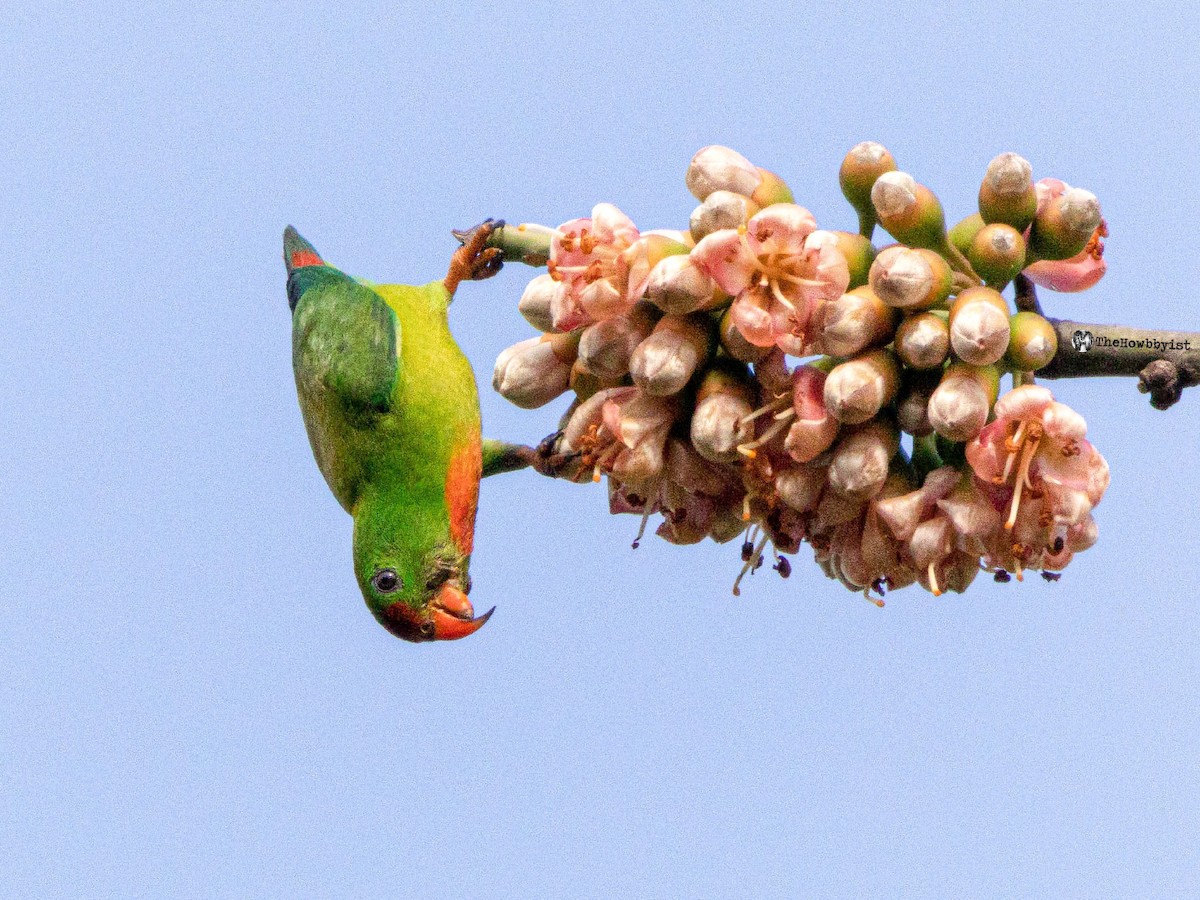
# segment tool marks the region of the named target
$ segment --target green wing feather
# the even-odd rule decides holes
[[[378,294],[335,269],[326,266],[297,269],[290,278],[304,282],[294,313],[293,363],[299,388],[311,396],[327,391],[328,399],[338,403],[349,421],[365,425],[379,415],[392,410],[394,388],[400,376],[399,325],[395,314]]]

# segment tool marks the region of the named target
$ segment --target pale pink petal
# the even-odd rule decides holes
[[[777,333],[776,323],[769,308],[764,305],[769,301],[760,292],[744,291],[737,296],[730,309],[731,319],[746,340],[753,345],[763,347],[775,346]]]
[[[830,234],[827,232],[815,232],[805,244],[805,262],[810,273],[807,277],[822,283],[821,287],[811,286],[806,288],[805,293],[808,298],[835,301],[844,294],[849,284],[849,273],[847,260],[842,252],[834,245],[820,241],[810,246],[811,239],[819,234]]]
[[[1043,410],[1041,418],[1047,437],[1051,438],[1058,445],[1072,444],[1085,438],[1087,429],[1086,422],[1082,416],[1064,404],[1055,401],[1051,403]]]
[[[577,218],[561,224],[551,242],[550,255],[550,262],[557,266],[574,267],[585,266],[591,257],[581,249],[580,238],[584,232],[591,232],[593,225],[591,218]]]
[[[997,401],[994,408],[996,419],[1040,419],[1044,410],[1053,400],[1053,395],[1048,389],[1039,385],[1023,385],[1008,392]]]
[[[583,286],[579,291],[579,306],[589,319],[597,321],[619,316],[629,311],[636,302],[636,298],[631,299],[619,291],[611,279],[601,278]]]
[[[608,203],[600,203],[593,208],[591,220],[595,239],[600,243],[614,246],[618,249],[623,249],[638,239],[639,233],[633,222],[615,205]]]
[[[1105,275],[1107,266],[1104,257],[1086,248],[1079,254],[1066,260],[1056,261],[1044,260],[1038,261],[1025,268],[1024,274],[1037,285],[1059,292],[1079,292],[1093,287]]]
[[[778,203],[767,207],[749,219],[747,226],[747,234],[757,246],[758,252],[765,255],[774,253],[797,254],[801,252],[805,240],[817,227],[815,217],[805,208],[793,203]]]
[[[1041,212],[1047,203],[1065,193],[1070,187],[1067,183],[1055,178],[1043,178],[1036,182],[1034,186],[1038,204],[1037,211]]]
[[[735,229],[721,229],[703,238],[689,253],[699,268],[713,278],[726,293],[736,296],[749,286],[758,264],[757,257],[752,251],[746,238]]]
[[[582,325],[590,323],[591,319],[583,309],[579,301],[579,292],[572,283],[562,282],[557,285],[557,289],[550,302],[550,310],[552,325],[557,332],[569,332]]]

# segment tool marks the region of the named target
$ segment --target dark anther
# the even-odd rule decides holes
[[[753,543],[749,541],[745,541],[742,546],[741,551],[741,557],[743,562],[749,562],[751,559],[754,551],[754,547]]]
[[[998,569],[993,576],[995,582],[1000,583],[1008,583],[1012,580],[1012,576],[1005,569]]]
[[[754,565],[752,571],[756,571],[763,565],[764,561],[764,555],[760,553],[755,560]]]
[[[1065,544],[1064,537],[1058,536],[1055,540],[1052,546],[1052,553],[1056,555],[1063,551]]]
[[[1043,579],[1048,582],[1056,582],[1060,580],[1062,576],[1060,572],[1054,572],[1044,571],[1040,573]]]
[[[791,575],[792,568],[788,558],[780,556],[773,568],[778,572],[781,577],[786,579]]]

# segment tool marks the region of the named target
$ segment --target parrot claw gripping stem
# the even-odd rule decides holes
[[[466,280],[477,281],[492,277],[501,270],[503,263],[503,250],[485,245],[494,231],[504,226],[503,221],[488,219],[466,232],[451,232],[463,243],[453,254],[447,274],[443,282],[448,293],[453,296],[461,282]]]
[[[536,448],[527,448],[530,467],[543,476],[554,478],[564,478],[575,481],[585,473],[590,478],[590,471],[583,473],[580,464],[582,454],[577,451],[562,452],[558,449],[564,432],[560,430],[549,435],[540,442]]]

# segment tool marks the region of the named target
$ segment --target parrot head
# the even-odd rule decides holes
[[[435,543],[431,549],[422,551],[410,543],[393,539],[371,527],[371,523],[356,518],[354,546],[356,576],[365,601],[378,622],[394,635],[412,642],[459,639],[480,630],[495,608],[476,618],[468,595],[470,591],[469,559],[451,543]]]

